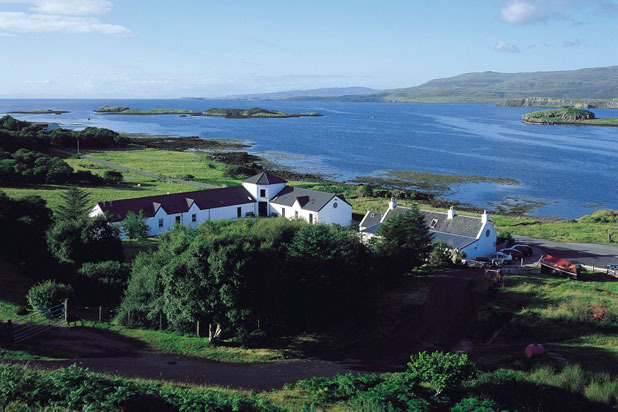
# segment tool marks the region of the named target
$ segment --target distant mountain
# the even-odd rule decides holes
[[[363,95],[377,94],[378,90],[365,87],[344,87],[342,88],[323,88],[303,90],[296,90],[266,93],[243,94],[227,96],[227,98],[234,99],[258,100],[267,99],[280,99],[304,97],[333,97]]]
[[[535,96],[554,98],[611,99],[618,97],[618,65],[609,67],[580,69],[581,70],[520,73],[506,73],[488,72],[468,73],[452,77],[432,80],[419,86],[409,88],[386,90],[375,96],[375,101],[428,102],[461,103],[497,103],[507,99],[517,99]]]

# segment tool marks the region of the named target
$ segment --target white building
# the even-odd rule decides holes
[[[169,230],[176,224],[182,224],[193,228],[204,220],[233,219],[259,216],[264,217],[272,217],[283,216],[291,219],[296,218],[303,219],[310,223],[338,224],[342,226],[348,226],[352,218],[352,208],[341,195],[300,188],[288,187],[286,181],[268,173],[261,173],[243,181],[241,186],[119,200],[97,203],[91,210],[89,215],[93,217],[104,213],[112,223],[120,223],[130,210],[137,214],[141,210],[149,229],[148,235],[156,235]]]
[[[497,233],[486,211],[479,217],[464,216],[458,215],[452,206],[447,213],[421,210],[433,240],[443,242],[453,248],[465,253],[467,259],[473,260],[481,256],[486,256],[496,251],[496,245]],[[359,225],[359,232],[364,239],[369,239],[378,235],[379,228],[382,223],[396,215],[407,212],[409,208],[397,206],[395,201],[391,200],[388,208],[384,214],[368,211]]]

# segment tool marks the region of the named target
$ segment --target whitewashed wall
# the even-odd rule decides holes
[[[466,258],[472,260],[482,256],[486,256],[495,252],[496,250],[496,245],[497,233],[490,220],[482,227],[477,236],[478,241],[461,250],[466,253]],[[489,236],[485,233],[489,230]]]
[[[339,197],[335,196],[318,212],[319,216],[318,223],[333,224],[338,224],[344,227],[351,225],[352,215],[352,207],[348,204],[340,199]],[[335,202],[337,205],[336,209],[334,206]]]

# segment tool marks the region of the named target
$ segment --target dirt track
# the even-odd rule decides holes
[[[86,344],[76,359],[68,361],[33,361],[28,363],[45,368],[57,368],[76,363],[93,371],[129,377],[166,380],[196,384],[225,386],[264,390],[281,387],[284,383],[314,376],[329,376],[350,371],[397,370],[403,368],[412,353],[424,350],[450,350],[464,335],[472,308],[469,290],[470,282],[483,272],[467,270],[434,275],[423,311],[419,315],[404,322],[393,334],[369,345],[356,347],[339,354],[333,354],[329,360],[316,359],[270,363],[234,364],[170,354],[154,353],[141,351],[138,347],[122,352],[130,356],[113,356],[126,342],[111,342],[109,351],[104,350],[102,341],[90,347]],[[47,343],[58,345],[58,349],[81,346],[84,339],[72,331],[67,334],[64,343],[57,332]]]

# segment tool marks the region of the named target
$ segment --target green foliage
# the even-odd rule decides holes
[[[364,197],[373,197],[374,195],[374,187],[372,184],[366,183],[368,184],[363,184],[361,187],[361,195]]]
[[[436,266],[443,267],[448,267],[457,266],[461,264],[462,260],[466,253],[456,251],[458,250],[449,247],[446,243],[439,241],[433,242],[433,247],[431,252],[429,256],[429,263]]]
[[[52,211],[47,208],[44,200],[36,196],[31,196],[17,200],[7,197],[5,193],[0,190],[0,226],[2,230],[2,236],[0,236],[0,256],[16,263],[22,263],[32,265],[40,264],[44,265],[48,263],[50,259],[45,240],[45,233],[51,222]]]
[[[73,294],[73,290],[71,286],[56,282],[52,280],[46,280],[32,287],[27,293],[26,298],[31,308],[36,311],[41,311],[57,305],[63,303],[65,299],[71,298]]]
[[[225,175],[229,177],[234,178],[243,179],[254,174],[255,174],[255,170],[251,167],[240,165],[227,165],[225,171]]]
[[[112,170],[106,170],[103,176],[105,180],[112,184],[117,184],[123,181],[123,174],[120,172]]]
[[[476,366],[471,362],[466,354],[455,354],[436,351],[429,353],[424,351],[410,357],[412,361],[408,363],[408,372],[418,377],[418,379],[424,382],[438,394],[447,389],[453,389],[458,386],[464,381],[473,378],[476,374]]]
[[[79,276],[75,282],[79,287],[81,299],[86,300],[92,304],[96,304],[115,305],[120,303],[120,299],[127,285],[129,274],[129,269],[128,265],[112,260],[95,263],[84,263],[78,271]]]
[[[497,235],[497,241],[496,239],[497,244],[500,244],[505,242],[510,243],[512,244],[514,241],[513,237],[511,233],[507,231],[503,231],[505,232],[499,232]]]
[[[431,251],[431,237],[423,216],[417,207],[413,206],[407,211],[396,215],[386,220],[380,227],[380,233],[381,237],[376,245],[377,252],[388,262],[389,266],[399,274],[406,273],[412,269],[423,264]]]
[[[159,317],[163,314],[166,326],[179,331],[193,331],[198,319],[206,330],[208,325],[221,325],[228,334],[247,344],[267,334],[304,330],[320,330],[359,313],[358,307],[364,294],[369,293],[365,264],[370,258],[367,249],[353,233],[343,228],[323,225],[312,225],[282,218],[265,220],[207,221],[194,230],[179,226],[161,236],[158,250],[150,254],[142,254],[135,260],[125,299],[121,306],[121,315],[131,311],[134,320],[144,326],[157,326]]]
[[[32,410],[36,408],[50,408],[46,410],[98,411],[121,412],[128,411],[143,412],[150,411],[171,412],[175,411],[252,412],[284,412],[284,410],[267,401],[260,399],[255,396],[244,396],[208,390],[190,389],[179,386],[137,382],[121,378],[112,378],[92,373],[75,365],[54,371],[32,370],[22,366],[4,364],[0,366],[0,409],[4,409],[10,405],[14,408],[19,407],[23,410]]]
[[[499,409],[491,400],[484,399],[480,399],[475,397],[471,397],[463,399],[450,409],[450,412],[509,412],[503,409]]]
[[[338,374],[331,378],[327,377],[315,377],[297,381],[295,386],[309,392],[314,399],[321,402],[330,402],[335,401],[348,400],[354,397],[359,393],[374,387],[384,381],[384,378],[375,374]]]
[[[123,261],[122,245],[117,228],[109,224],[103,216],[92,218],[87,217],[76,220],[59,220],[47,231],[47,241],[50,252],[60,261],[80,265],[86,262],[97,262],[109,260]]]
[[[143,211],[141,210],[136,214],[132,211],[128,212],[124,220],[121,221],[122,233],[125,236],[130,239],[134,239],[145,240],[148,234],[149,227],[146,223],[143,215]]]
[[[605,209],[603,210],[599,210],[590,215],[584,216],[577,220],[582,223],[603,224],[614,224],[618,223],[618,211],[614,210]]]
[[[87,218],[90,208],[90,198],[87,192],[77,187],[73,186],[61,196],[63,202],[55,211],[58,219],[62,221],[76,221]]]

